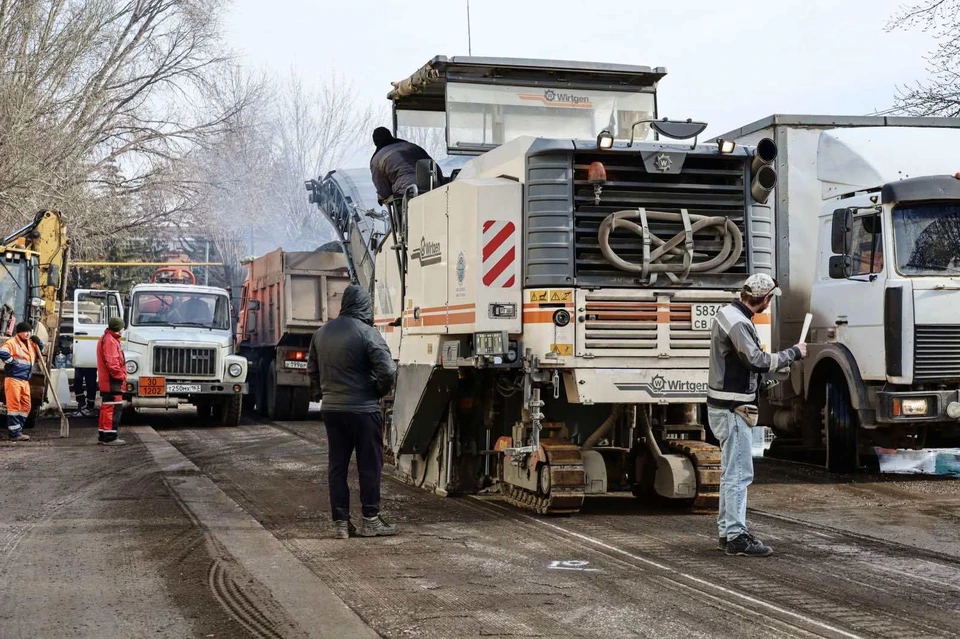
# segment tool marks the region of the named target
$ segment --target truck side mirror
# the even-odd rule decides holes
[[[846,255],[849,251],[849,246],[852,229],[853,212],[849,209],[846,208],[842,209],[837,209],[833,212],[833,216],[831,234],[831,249],[834,254],[839,255]]]
[[[261,310],[261,304],[260,300],[251,299],[247,301],[246,308],[247,311],[257,311]]]
[[[846,279],[853,273],[853,263],[852,258],[848,255],[834,255],[829,258],[828,270],[828,274],[831,279]]]

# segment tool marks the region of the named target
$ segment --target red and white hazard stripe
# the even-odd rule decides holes
[[[509,288],[514,286],[516,282],[516,226],[512,221],[488,220],[483,223],[482,250],[482,281],[484,286],[494,288]]]

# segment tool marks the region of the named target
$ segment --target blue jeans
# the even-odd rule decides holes
[[[752,430],[742,417],[728,409],[708,407],[708,421],[711,430],[720,443],[722,460],[718,520],[719,536],[731,541],[741,534],[747,532],[746,518],[747,488],[752,482],[754,474],[752,451]]]

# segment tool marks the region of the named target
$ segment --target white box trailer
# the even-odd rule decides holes
[[[774,270],[783,292],[774,309],[772,348],[778,350],[797,343],[806,312],[813,314],[809,356],[790,378],[770,392],[762,415],[785,444],[825,453],[826,465],[837,470],[850,469],[873,447],[920,448],[958,439],[960,409],[960,316],[954,310],[960,302],[960,269],[953,270],[953,257],[960,261],[960,232],[954,246],[953,233],[960,230],[960,164],[955,151],[960,140],[960,119],[938,118],[773,115],[717,137],[753,146],[766,137],[776,142],[778,183],[770,202],[775,223]],[[925,258],[926,266],[909,265],[910,255],[930,254],[932,250],[917,244],[923,237],[951,238],[935,250],[949,257]]]

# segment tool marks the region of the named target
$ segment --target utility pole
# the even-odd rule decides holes
[[[468,55],[472,55],[472,36],[471,31],[470,8],[470,4],[469,0],[466,0],[467,19],[468,37]]]
[[[205,244],[205,262],[209,263],[210,259],[210,241],[207,237]],[[209,285],[209,265],[204,267],[204,285]]]

